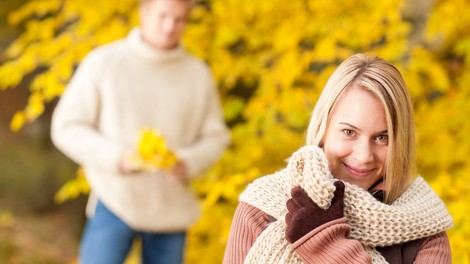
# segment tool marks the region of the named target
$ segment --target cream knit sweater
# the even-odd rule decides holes
[[[141,39],[139,29],[135,28],[129,33],[128,37],[96,49],[83,60],[61,98],[53,114],[52,127],[52,137],[54,144],[70,158],[85,168],[87,178],[92,188],[87,210],[88,214],[93,214],[97,198],[124,221],[136,230],[159,232],[184,230],[198,218],[199,210],[196,198],[188,186],[170,179],[161,172],[153,172],[124,175],[119,172],[118,166],[124,151],[134,148],[139,131],[144,128],[157,129],[164,135],[168,144],[188,166],[189,172],[192,177],[199,175],[219,158],[229,142],[229,134],[224,122],[217,92],[215,88],[210,70],[203,62],[187,53],[181,46],[166,52],[158,51],[145,44]]]

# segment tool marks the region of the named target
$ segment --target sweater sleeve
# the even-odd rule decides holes
[[[177,155],[188,165],[188,173],[191,178],[201,174],[219,159],[222,154],[228,146],[230,139],[229,132],[224,120],[218,92],[212,80],[212,76],[208,70],[206,71],[207,77],[210,81],[210,86],[207,91],[204,115],[200,123],[198,138],[192,144],[176,150]]]
[[[120,143],[106,137],[97,130],[98,125],[100,105],[101,101],[98,86],[98,80],[102,68],[100,59],[93,50],[81,63],[59,101],[53,113],[51,128],[51,137],[55,146],[75,162],[81,165],[91,166],[108,170],[118,170],[118,164],[122,154],[123,149]]]
[[[225,251],[223,263],[226,264],[242,264],[244,261],[250,249],[257,239],[273,218],[264,212],[255,207],[244,202],[240,202],[236,210],[233,218],[227,245]]]
[[[429,263],[448,264],[452,263],[451,250],[449,240],[447,234],[444,232],[437,234],[424,239],[424,240],[420,247],[414,262],[416,264],[425,263]]]
[[[352,239],[348,239],[347,237],[352,227],[347,222],[347,218],[344,217],[339,219],[326,223],[316,228],[294,243],[291,246],[305,263],[357,263],[363,264],[372,262],[370,255],[365,251],[359,241]]]

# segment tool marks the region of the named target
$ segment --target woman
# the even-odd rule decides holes
[[[415,174],[415,139],[412,108],[408,92],[402,76],[396,68],[384,60],[357,54],[349,58],[340,65],[328,81],[313,112],[308,130],[307,145],[292,155],[286,168],[276,173],[258,179],[243,192],[234,217],[223,263],[451,263],[450,245],[445,231],[452,226],[453,222],[443,203],[424,180]]]

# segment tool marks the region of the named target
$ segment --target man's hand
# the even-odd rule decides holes
[[[143,169],[143,165],[142,161],[138,159],[136,154],[132,151],[128,151],[123,154],[123,155],[120,162],[119,167],[120,172],[124,174],[131,174],[141,172]]]
[[[187,181],[188,177],[188,171],[186,163],[185,163],[182,161],[178,161],[174,166],[169,169],[168,174],[171,177],[183,183]]]

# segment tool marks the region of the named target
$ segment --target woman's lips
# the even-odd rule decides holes
[[[355,176],[364,177],[369,175],[375,169],[361,169],[350,166],[344,163],[343,162],[344,167],[352,174]]]

